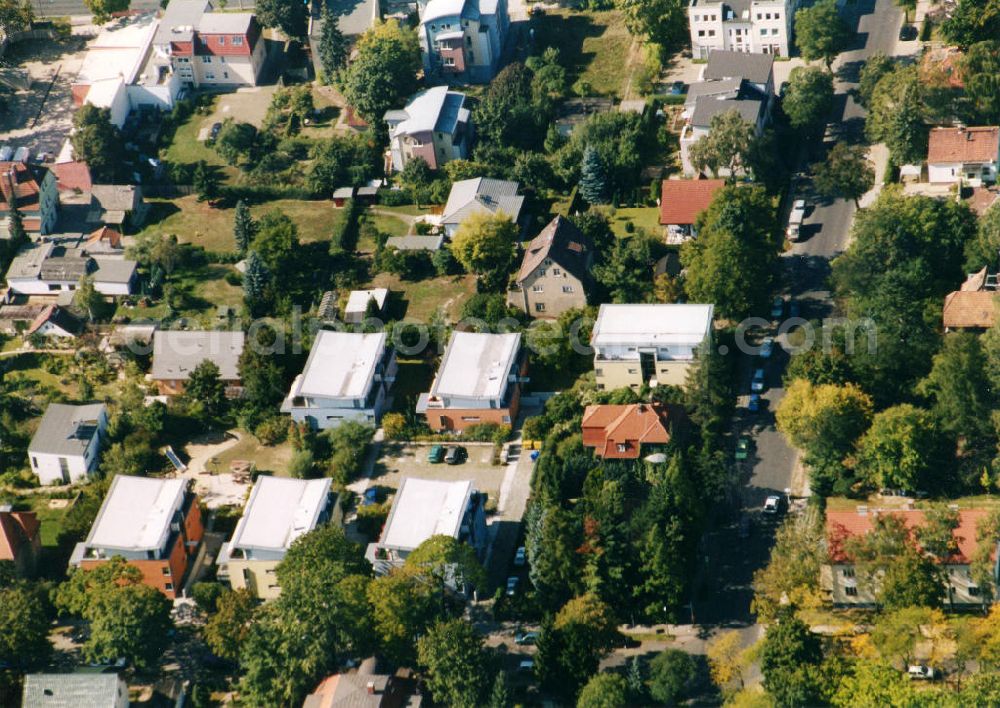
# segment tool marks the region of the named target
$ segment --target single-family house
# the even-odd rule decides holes
[[[281,593],[275,573],[276,567],[296,539],[332,519],[338,523],[341,517],[337,496],[332,491],[330,478],[304,480],[260,475],[254,485],[241,517],[229,542],[223,545],[218,555],[219,579],[227,580],[233,589],[246,589],[259,599],[273,599]]]
[[[381,575],[404,563],[409,554],[432,536],[442,535],[451,537],[472,547],[480,559],[484,558],[487,542],[487,532],[485,520],[485,507],[486,495],[477,492],[472,481],[445,481],[405,477],[396,492],[391,509],[378,542],[370,544],[366,550],[366,557],[373,565],[376,573]]]
[[[317,687],[315,691],[306,697],[302,708],[401,708],[405,705],[409,708],[418,708],[421,702],[420,697],[415,695],[417,685],[409,669],[400,669],[391,675],[380,671],[375,657],[368,657],[358,667],[326,677]]]
[[[602,304],[592,331],[591,344],[595,351],[594,365],[598,390],[610,390],[626,387],[637,389],[646,384],[652,387],[659,385],[683,385],[689,369],[695,364],[697,349],[711,337],[714,304]]]
[[[788,58],[792,39],[794,14],[800,3],[796,0],[690,0],[687,8],[691,43],[693,56],[698,59],[709,59],[712,53],[722,50],[744,53],[760,53]]]
[[[932,128],[929,135],[927,165],[929,183],[954,183],[965,182],[975,185],[996,182],[1000,157],[1000,126],[971,127],[959,126],[960,127]]]
[[[115,673],[89,673],[78,672],[59,674],[27,674],[24,678],[21,708],[128,708],[130,704],[128,688],[123,678]]]
[[[93,569],[119,555],[142,573],[142,582],[160,591],[170,599],[177,597],[203,537],[203,525],[198,498],[191,490],[192,480],[183,478],[172,479],[116,475],[85,541],[76,545],[71,557],[70,564],[84,571]]]
[[[54,232],[58,221],[59,196],[56,177],[47,168],[18,161],[0,161],[0,238],[10,238],[10,205],[14,205],[21,216],[24,229],[29,235],[47,235]]]
[[[84,331],[85,325],[78,317],[65,308],[55,304],[49,304],[41,311],[30,324],[25,331],[25,335],[29,336],[37,334],[47,337],[68,338],[74,338],[78,336]]]
[[[916,542],[916,531],[928,522],[924,510],[881,510],[859,505],[856,510],[828,510],[826,514],[827,572],[822,577],[828,577],[830,598],[835,606],[874,607],[881,574],[877,572],[871,577],[864,577],[850,554],[848,540],[864,536],[871,531],[879,514],[890,514],[902,520],[911,535],[911,541]],[[955,551],[949,556],[937,561],[943,572],[942,579],[945,586],[945,601],[947,606],[953,608],[981,607],[987,602],[981,589],[972,577],[971,567],[979,546],[979,528],[989,518],[989,511],[984,509],[963,509],[958,511],[959,525],[952,530]],[[994,583],[1000,580],[996,563],[997,539],[985,541],[990,544],[990,573]]]
[[[361,333],[321,330],[317,334],[303,371],[294,380],[288,395],[282,404],[281,411],[290,414],[294,421],[307,423],[313,429],[323,430],[335,427],[345,420],[376,424],[384,411],[389,388],[396,374],[396,362],[394,350],[387,346],[386,332]]]
[[[417,3],[420,17],[419,38],[425,75],[429,80],[449,83],[488,83],[499,70],[504,46],[510,23],[506,0],[430,0]]]
[[[507,294],[507,303],[536,318],[556,318],[567,310],[585,307],[587,303],[587,293],[593,283],[590,271],[593,260],[593,249],[585,235],[571,222],[563,216],[557,216],[529,243],[525,249],[520,269]]]
[[[7,334],[17,334],[22,332],[26,329],[47,309],[48,305],[30,304],[12,304],[0,305],[0,332]]]
[[[311,3],[310,40],[310,47],[319,47],[323,31],[324,16],[328,16],[338,22],[338,28],[350,47],[350,54],[359,37],[374,26],[380,18],[380,0],[318,0]],[[314,70],[316,77],[323,75],[323,69],[319,51],[312,51]],[[323,77],[329,79],[333,77]]]
[[[54,163],[50,168],[56,179],[56,184],[59,195],[73,196],[90,195],[93,184],[88,164],[82,161],[68,161]]]
[[[593,447],[595,456],[607,459],[639,459],[645,445],[647,450],[654,446],[668,444],[673,437],[673,428],[685,419],[680,407],[654,403],[639,403],[624,405],[587,405],[582,422],[582,440],[585,447]]]
[[[96,469],[108,420],[106,407],[103,403],[82,405],[51,403],[46,410],[28,447],[28,455],[32,472],[38,477],[41,484],[68,484],[85,478]]]
[[[516,224],[520,221],[524,200],[524,196],[516,194],[520,185],[514,181],[480,177],[454,182],[451,186],[448,198],[442,213],[440,223],[448,237],[453,237],[461,223],[472,214],[485,214],[491,216],[501,213],[508,215]]]
[[[76,290],[81,280],[86,277],[91,279],[95,290],[103,295],[112,296],[125,296],[134,292],[138,279],[138,265],[136,261],[126,259],[116,254],[101,253],[93,255],[85,249],[71,248],[49,241],[26,245],[11,262],[6,275],[7,284],[14,293],[29,295],[49,295]]]
[[[488,423],[512,425],[518,413],[522,382],[526,381],[527,362],[521,351],[521,333],[496,334],[454,331],[450,338],[430,391],[419,395],[416,412],[426,416],[429,427],[434,431],[462,431],[471,426]]]
[[[157,330],[153,337],[153,355],[151,377],[156,384],[160,395],[174,396],[182,394],[192,371],[205,360],[213,362],[219,369],[220,380],[226,385],[226,395],[231,398],[239,397],[242,393],[239,365],[245,339],[243,331],[201,331]]]
[[[367,290],[355,290],[350,292],[344,311],[344,322],[350,324],[361,324],[369,313],[370,303],[374,303],[374,317],[380,317],[384,314],[389,295],[389,290],[385,288],[376,288]]]
[[[94,184],[91,189],[91,206],[97,218],[101,223],[114,225],[120,229],[125,226],[140,227],[145,219],[147,208],[140,185],[116,185]]]
[[[708,208],[717,192],[725,186],[725,180],[717,179],[690,179],[688,180],[664,180],[661,188],[660,211],[660,223],[664,228],[664,234],[666,243],[676,245],[696,236],[695,223],[699,214]]]
[[[977,331],[985,331],[993,326],[997,318],[997,275],[988,275],[988,267],[969,275],[958,291],[951,292],[945,297],[942,315],[943,325],[946,331],[962,330]]]
[[[387,111],[384,118],[388,125],[390,162],[392,170],[401,171],[410,159],[419,157],[425,160],[431,169],[436,170],[451,160],[467,158],[472,135],[471,113],[463,93],[451,90],[443,85],[421,91],[412,96],[404,108]]]
[[[0,560],[13,562],[16,574],[21,577],[30,577],[34,574],[41,552],[40,529],[41,525],[34,511],[14,511],[10,505],[0,505]]]

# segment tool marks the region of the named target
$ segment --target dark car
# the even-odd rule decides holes
[[[442,445],[434,445],[430,450],[428,456],[428,462],[435,464],[442,462],[444,460],[445,450]]]
[[[448,448],[444,460],[446,464],[453,465],[462,463],[467,457],[467,452],[465,448],[460,446],[453,446]]]
[[[209,136],[211,140],[215,140],[221,130],[222,126],[222,122],[215,122],[211,127],[210,132],[210,136]]]
[[[671,84],[670,91],[670,95],[680,95],[684,94],[686,90],[686,86],[684,82],[680,81],[676,81]]]
[[[753,413],[759,412],[762,406],[762,399],[760,394],[754,393],[750,395],[748,405],[748,410]]]
[[[789,314],[790,318],[796,318],[800,317],[801,308],[799,303],[796,299],[789,302]]]
[[[899,33],[899,41],[912,41],[917,39],[918,35],[918,29],[913,25],[905,24],[901,26]]]
[[[363,500],[361,506],[371,506],[378,503],[378,490],[375,486],[370,488],[366,489],[363,495]]]

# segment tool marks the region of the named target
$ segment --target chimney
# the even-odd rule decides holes
[[[375,686],[374,681],[368,681],[366,685],[366,690],[368,695],[375,695]]]

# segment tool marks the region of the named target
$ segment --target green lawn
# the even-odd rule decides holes
[[[5,377],[21,376],[31,382],[31,389],[22,394],[58,393],[71,400],[75,400],[79,393],[79,388],[68,366],[59,373],[52,373],[42,366],[45,360],[60,359],[65,360],[67,365],[72,361],[71,356],[67,355],[26,353],[4,359]]]
[[[636,228],[641,228],[653,235],[661,234],[663,228],[659,222],[659,209],[655,207],[642,207],[640,208],[620,208],[616,210],[614,217],[610,217],[612,228],[615,234],[620,237],[627,236],[626,223],[631,221]]]
[[[393,402],[392,411],[399,412],[411,411],[419,394],[429,391],[435,372],[435,367],[430,363],[422,359],[397,359],[398,371],[392,389]]]
[[[559,49],[562,64],[567,67],[568,79],[571,85],[579,79],[590,85],[589,95],[622,96],[630,73],[629,53],[633,41],[624,24],[621,14],[617,11],[583,11],[562,9],[554,11],[548,9],[544,15],[531,18],[531,25],[534,30],[539,54],[547,47],[554,46]]]
[[[415,282],[401,280],[398,276],[388,273],[380,273],[373,280],[370,287],[385,287],[400,295],[405,304],[405,319],[427,323],[438,309],[443,308],[450,322],[455,322],[459,319],[462,305],[475,291],[475,277],[470,275],[455,277],[437,277]]]
[[[391,236],[403,236],[407,234],[409,230],[409,225],[407,221],[391,216],[379,214],[375,214],[370,217],[375,227],[381,232],[389,234]]]
[[[72,500],[65,500],[71,503],[62,508],[49,508],[49,497],[41,495],[33,495],[24,499],[36,514],[41,524],[40,533],[42,545],[48,547],[58,547],[57,540],[62,528],[63,521],[72,504]]]
[[[258,471],[270,472],[278,476],[288,476],[288,466],[293,454],[291,444],[287,442],[279,445],[271,446],[264,445],[254,436],[246,431],[240,430],[241,439],[235,446],[225,451],[218,456],[219,463],[218,468],[220,472],[228,472],[232,460],[251,460],[255,462]]]
[[[141,234],[177,235],[179,242],[198,244],[211,251],[227,252],[236,249],[232,231],[234,209],[210,207],[206,202],[198,202],[194,195],[173,200],[149,200],[154,208],[147,225]],[[282,211],[297,225],[301,242],[329,240],[334,224],[343,218],[343,212],[333,208],[331,200],[318,200],[312,201],[288,199],[280,199],[251,207],[251,212],[256,219],[273,210]]]
[[[198,135],[203,124],[209,124],[210,116],[197,113],[193,113],[185,123],[178,126],[169,147],[162,153],[162,157],[172,162],[180,164],[193,164],[203,160],[208,164],[218,167],[230,181],[237,176],[239,172],[238,168],[228,165],[214,149],[206,146],[204,142],[198,140]],[[213,111],[215,104],[213,100]]]
[[[206,327],[211,327],[217,324],[215,319],[218,306],[226,305],[238,312],[243,302],[243,291],[239,285],[233,285],[225,280],[226,273],[236,271],[232,265],[211,264],[192,270],[175,272],[171,281],[180,293],[181,301],[178,311],[171,312],[161,298],[150,307],[119,305],[115,317],[163,319],[170,315],[191,319]]]

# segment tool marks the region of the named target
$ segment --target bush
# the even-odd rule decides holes
[[[255,436],[265,445],[270,446],[282,443],[287,439],[288,429],[288,420],[280,416],[274,416],[261,422],[254,431]]]
[[[307,479],[314,476],[315,462],[312,452],[308,450],[301,450],[294,454],[289,464],[289,475],[294,478]]]
[[[399,413],[388,413],[383,416],[382,421],[382,427],[386,438],[394,440],[401,439],[406,432],[408,427],[405,416]]]
[[[375,504],[373,505],[360,507],[357,512],[357,530],[373,541],[377,538],[388,516],[388,504]]]
[[[239,288],[242,284],[242,275],[238,271],[232,270],[234,271],[228,271],[224,277],[224,279],[228,284]]]
[[[378,193],[378,201],[381,205],[388,206],[400,206],[413,204],[413,199],[411,193],[406,189],[381,189]]]
[[[216,611],[217,602],[225,590],[224,586],[218,582],[197,582],[192,587],[192,596],[200,610],[210,614]]]
[[[501,444],[509,438],[511,430],[510,426],[493,423],[482,423],[468,427],[463,433],[463,439],[476,442],[492,442],[496,444]]]

